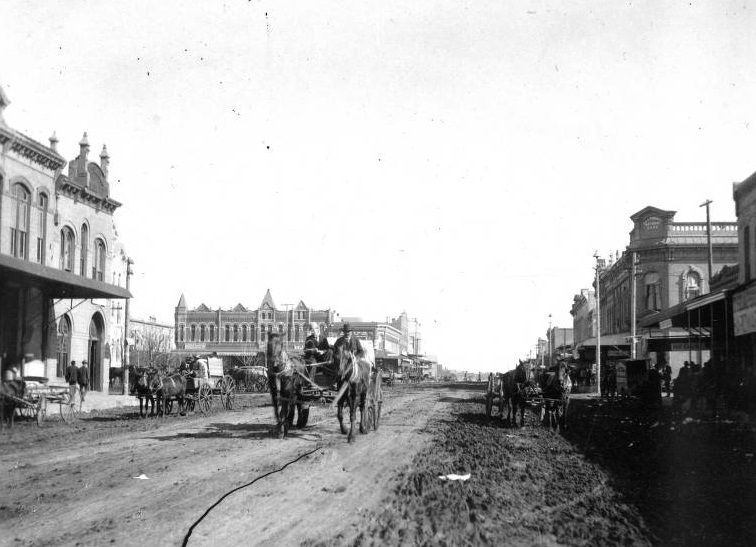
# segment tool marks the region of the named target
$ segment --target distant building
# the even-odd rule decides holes
[[[581,358],[587,361],[595,362],[595,346],[591,347],[589,352],[585,352],[581,353],[583,343],[595,337],[597,332],[595,291],[587,289],[582,289],[580,294],[574,296],[573,303],[570,312],[573,317],[573,353],[575,358]]]
[[[146,367],[151,366],[158,367],[167,364],[170,354],[175,348],[175,329],[174,325],[159,322],[152,316],[146,320],[130,318],[129,323],[129,337],[132,344],[130,348],[130,363],[138,367]]]
[[[124,289],[126,257],[114,225],[113,214],[121,204],[110,197],[109,155],[103,144],[99,165],[89,160],[89,144],[86,132],[79,144],[79,155],[68,163],[67,173],[62,172],[67,162],[57,151],[58,140],[53,133],[47,146],[6,125],[2,114],[9,101],[0,87],[0,360],[3,368],[33,359],[42,361],[41,369],[35,372],[60,382],[70,361],[89,361],[90,389],[104,390],[108,383],[108,367],[115,351],[111,346],[117,329],[111,311],[131,295]]]
[[[549,361],[549,357],[547,354],[547,361],[552,362],[557,358],[572,358],[573,338],[573,329],[571,328],[551,327],[553,328],[548,329],[546,334],[547,340],[547,344],[549,344],[552,359]]]
[[[301,301],[291,309],[278,309],[268,289],[258,308],[248,308],[239,303],[235,307],[228,309],[212,309],[202,303],[197,308],[189,308],[183,293],[175,310],[175,341],[176,351],[188,353],[216,353],[220,356],[234,357],[243,360],[265,349],[269,335],[275,332],[281,335],[288,350],[302,350],[309,326],[327,331],[337,317],[335,311],[329,309],[319,310],[310,308]]]

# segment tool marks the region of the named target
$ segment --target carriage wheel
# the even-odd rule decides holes
[[[59,403],[59,407],[62,420],[66,423],[70,423],[77,419],[79,414],[79,408],[74,401],[71,400],[70,393],[67,392],[62,395]]]
[[[269,388],[267,377],[261,376],[260,376],[258,380],[257,379],[256,390],[259,392],[267,392]]]
[[[193,412],[195,409],[195,398],[194,398],[190,396],[184,399],[184,405],[185,411],[189,412]]]
[[[198,393],[198,397],[197,401],[200,412],[204,414],[209,412],[211,408],[212,390],[209,385],[203,384],[200,388]]]
[[[216,381],[216,389],[220,392],[221,402],[224,408],[228,410],[234,410],[236,383],[230,376],[225,376]]]

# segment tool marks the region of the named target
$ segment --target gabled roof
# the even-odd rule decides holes
[[[210,312],[211,310],[203,303],[201,303],[195,310],[195,311],[202,312]]]
[[[183,293],[182,293],[180,297],[180,299],[177,306],[179,308],[187,308],[187,305],[185,297]]]
[[[261,308],[270,307],[268,308],[277,309],[273,300],[269,289],[267,289],[266,293],[260,307]]]
[[[244,312],[249,311],[240,303],[238,303],[232,310],[232,311],[237,312]]]
[[[295,308],[295,310],[299,311],[302,310],[307,311],[308,309],[307,307],[301,299]]]
[[[643,218],[650,216],[656,216],[667,219],[670,219],[674,217],[676,213],[676,211],[663,210],[659,208],[652,206],[647,206],[642,209],[631,216],[630,219],[634,221]]]

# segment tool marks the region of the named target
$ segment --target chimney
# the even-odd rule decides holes
[[[78,163],[77,176],[79,177],[86,178],[87,174],[86,168],[87,162],[87,157],[89,150],[89,145],[87,137],[87,132],[85,131],[81,140],[79,143],[80,147],[80,153],[78,159]]]
[[[107,176],[108,178],[109,158],[110,158],[105,143],[100,154],[101,168],[107,180]]]
[[[50,147],[53,151],[57,151],[57,145],[59,141],[57,137],[55,130],[50,138],[49,136]]]

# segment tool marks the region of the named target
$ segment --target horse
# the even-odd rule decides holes
[[[155,375],[150,383],[150,390],[162,405],[162,417],[165,418],[167,405],[168,401],[176,398],[178,405],[178,411],[180,415],[185,415],[184,408],[184,400],[186,392],[186,377],[180,373],[176,373],[168,376]]]
[[[370,360],[370,353],[363,351],[353,352],[347,343],[337,347],[335,351],[335,359],[339,366],[337,385],[337,396],[335,402],[337,406],[337,415],[342,435],[348,433],[347,442],[352,442],[354,438],[354,428],[356,421],[356,412],[358,405],[360,413],[359,431],[363,434],[368,434],[365,425],[365,402],[370,383],[371,370],[374,365]],[[348,432],[343,422],[343,404],[348,404],[350,411],[350,427]]]
[[[566,416],[572,384],[566,367],[560,364],[555,372],[550,372],[542,376],[541,381],[541,387],[543,398],[545,399],[542,414],[542,418],[546,425],[555,429],[559,427],[566,429]]]
[[[153,381],[157,375],[156,371],[152,369],[133,368],[133,375],[134,387],[132,393],[136,395],[139,399],[140,405],[140,417],[146,417],[148,408],[150,408],[150,416],[155,416],[155,395],[151,387]]]
[[[303,426],[306,419],[306,411],[298,400],[298,396],[301,392],[303,385],[309,377],[307,369],[303,361],[297,358],[289,357],[283,348],[283,344],[278,334],[272,334],[267,345],[267,375],[274,412],[274,418],[276,422],[276,433],[280,439],[286,438],[290,427],[293,423],[295,407],[299,412],[298,426]]]
[[[507,409],[507,422],[511,425],[516,425],[517,408],[519,407],[520,413],[520,426],[524,426],[524,416],[526,404],[526,390],[528,386],[527,375],[524,365],[521,361],[516,368],[505,373],[501,377],[503,396],[503,403]],[[502,411],[502,419],[504,418]]]

